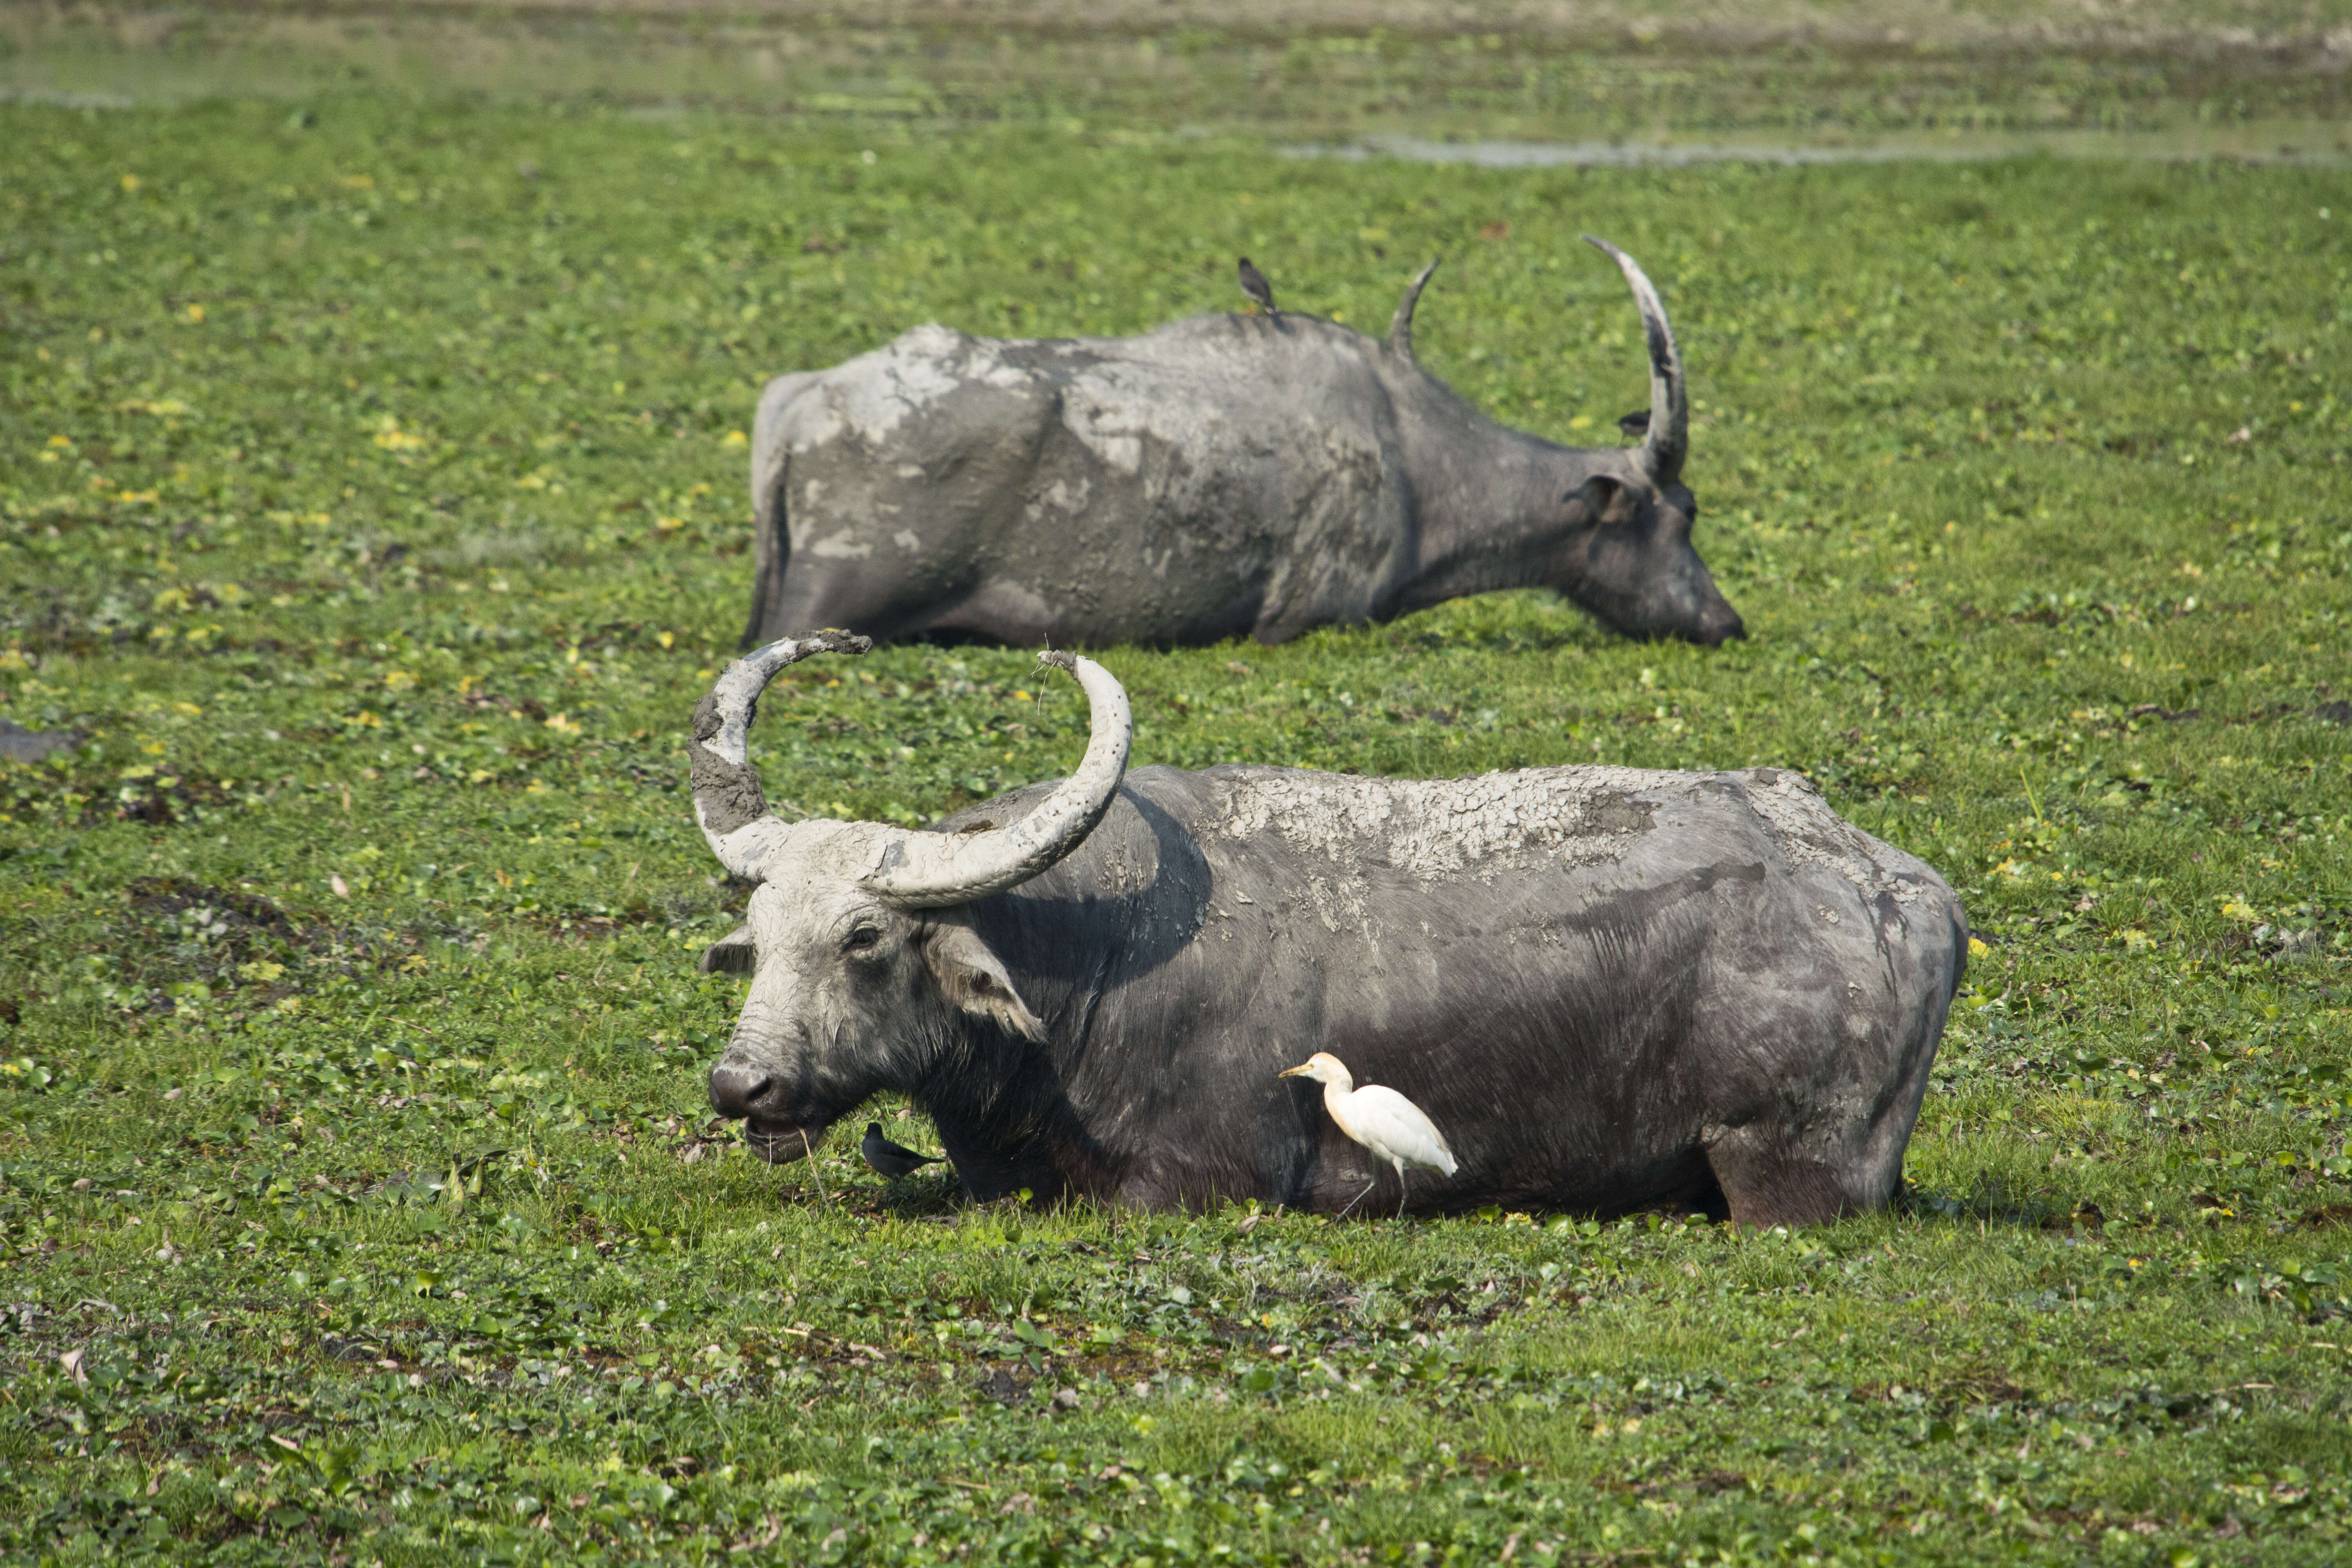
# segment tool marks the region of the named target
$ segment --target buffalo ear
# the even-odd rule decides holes
[[[729,973],[749,975],[755,972],[756,952],[746,924],[704,950],[698,962],[698,969],[704,973]]]
[[[1627,487],[1618,480],[1604,475],[1594,475],[1565,498],[1568,505],[1580,513],[1582,521],[1605,526],[1624,522],[1633,515]]]
[[[1003,963],[968,925],[943,921],[934,926],[924,950],[926,962],[939,987],[950,1002],[971,1017],[992,1019],[1006,1029],[1035,1042],[1044,1040],[1044,1027],[1019,996]]]

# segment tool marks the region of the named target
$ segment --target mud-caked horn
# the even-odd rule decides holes
[[[695,709],[688,748],[691,783],[698,821],[715,856],[731,874],[756,879],[777,839],[789,826],[768,810],[758,773],[748,763],[748,734],[762,690],[779,671],[803,658],[822,651],[862,655],[872,647],[870,637],[826,629],[802,638],[777,640],[730,664]]]
[[[902,908],[937,908],[961,904],[1016,886],[1042,873],[1077,847],[1108,812],[1127,763],[1132,726],[1129,706],[1121,685],[1103,667],[1081,656],[1049,650],[1039,658],[1074,676],[1090,700],[1091,728],[1088,746],[1079,767],[1031,812],[1008,826],[963,834],[907,833],[884,842],[877,866],[863,879],[866,886]]]
[[[1636,261],[1607,241],[1587,235],[1584,239],[1615,261],[1632,289],[1643,321],[1651,370],[1651,409],[1643,443],[1635,458],[1653,483],[1662,488],[1678,483],[1687,449],[1688,411],[1684,373],[1672,328],[1655,289]]]

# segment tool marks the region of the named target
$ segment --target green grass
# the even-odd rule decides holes
[[[409,105],[358,98],[120,113],[0,108],[0,715],[89,742],[0,779],[0,1552],[13,1560],[434,1561],[928,1561],[2315,1563],[2340,1553],[2352,1510],[2347,1285],[2347,574],[2352,574],[2347,211],[2340,179],[2292,169],[2065,163],[1530,174],[1268,161],[1253,144],[1001,127],[961,134]],[[1418,324],[1423,357],[1497,416],[1565,439],[1643,401],[1633,310],[1580,231],[1622,242],[1663,285],[1694,374],[1699,543],[1754,636],[1718,652],[1621,643],[1540,595],[1501,595],[1285,647],[1104,654],[1136,699],[1138,763],[1274,762],[1427,775],[1563,762],[1803,767],[1858,824],[1927,857],[1958,886],[1983,938],[1913,1145],[1904,1211],[1760,1238],[1662,1215],[1389,1223],[961,1208],[940,1181],[887,1187],[840,1158],[772,1171],[705,1119],[701,1086],[737,997],[691,961],[733,918],[683,795],[683,724],[740,627],[749,588],[740,432],[766,374],[835,362],[928,319],[984,332],[1118,332],[1234,302],[1229,268],[1245,249],[1297,305],[1377,326],[1420,261],[1448,257]],[[903,647],[795,668],[756,732],[772,794],[797,809],[921,821],[1075,760],[1085,716],[1021,651]]]
[[[525,7],[447,0],[426,5],[358,5],[336,0],[193,7],[94,0],[76,5],[0,9],[0,99],[169,104],[220,96],[303,101],[353,91],[466,93],[509,103],[592,101],[660,113],[688,106],[838,121],[861,114],[932,127],[971,120],[1255,131],[1310,139],[1396,132],[1554,141],[1624,138],[1974,149],[2094,144],[2147,154],[2292,154],[2345,162],[2352,143],[2352,78],[2342,68],[2348,0],[2137,0],[2105,7],[2053,0],[1754,0],[1708,8],[1666,0],[1591,0],[1559,9],[1496,0],[893,0],[887,5],[829,8],[795,0],[542,0]]]

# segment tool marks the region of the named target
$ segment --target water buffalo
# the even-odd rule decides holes
[[[1202,644],[1245,633],[1276,644],[1318,625],[1380,620],[1459,596],[1507,587],[1549,586],[1625,635],[1717,644],[1744,631],[1690,542],[1696,502],[1681,481],[1689,425],[1682,364],[1665,313],[1643,270],[1615,247],[1593,239],[1622,268],[1646,328],[1653,395],[1641,446],[1570,449],[1491,422],[1413,360],[1410,321],[1433,262],[1401,301],[1385,343],[1328,321],[1296,313],[1185,319],[1138,338],[1001,342],[929,324],[834,369],[778,376],[761,395],[751,452],[757,567],[746,647],[810,626],[837,626],[887,638],[936,633],[1033,645]]]
[[[1967,949],[1963,912],[1933,869],[1843,822],[1799,773],[1768,768],[1711,773],[1559,766],[1425,783],[1254,766],[1125,771],[1130,718],[1122,688],[1094,661],[1054,653],[1092,701],[1091,741],[1076,773],[969,808],[935,831],[770,815],[745,746],[757,697],[777,669],[813,651],[865,651],[866,638],[829,633],[770,646],[729,667],[697,709],[689,753],[698,823],[724,867],[756,880],[743,927],[705,954],[705,966],[751,974],[733,1040],[709,1074],[709,1099],[767,1159],[793,1159],[877,1091],[906,1093],[930,1115],[965,1188],[981,1199],[1022,1190],[1162,1209],[1249,1198],[1332,1211],[1391,1175],[1325,1117],[1314,1088],[1276,1075],[1319,1048],[1427,1111],[1459,1158],[1454,1174],[1413,1179],[1412,1206],[1442,1213],[1492,1204],[1608,1213],[1675,1198],[1756,1225],[1813,1221],[1884,1204],[1893,1193]]]

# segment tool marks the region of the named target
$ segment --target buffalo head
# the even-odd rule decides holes
[[[1587,240],[1615,261],[1630,287],[1643,321],[1651,374],[1651,405],[1619,421],[1625,433],[1643,437],[1639,447],[1570,448],[1489,422],[1418,365],[1412,352],[1412,313],[1437,264],[1423,269],[1398,305],[1386,342],[1393,360],[1411,367],[1396,393],[1401,407],[1428,411],[1445,465],[1418,493],[1427,552],[1422,577],[1405,590],[1400,607],[1418,608],[1463,595],[1538,583],[1565,595],[1623,635],[1643,638],[1680,637],[1709,647],[1745,635],[1741,618],[1721,594],[1691,541],[1696,504],[1681,479],[1688,446],[1688,409],[1683,366],[1670,323],[1653,285],[1631,256],[1589,235]]]
[[[698,820],[714,853],[731,873],[756,880],[743,929],[706,954],[705,967],[751,971],[750,990],[729,1047],[709,1076],[709,1104],[720,1115],[746,1120],[749,1144],[769,1161],[795,1159],[878,1088],[913,1084],[975,1024],[1036,1039],[1043,1032],[1003,964],[957,908],[1028,880],[1075,849],[1108,811],[1126,764],[1131,723],[1124,690],[1098,664],[1062,652],[1040,656],[1077,679],[1092,703],[1091,741],[1080,767],[1032,812],[1009,826],[958,834],[919,832],[881,824],[814,819],[788,824],[769,811],[745,745],[760,692],[782,668],[814,652],[864,654],[868,638],[826,631],[768,645],[728,667],[696,710],[689,752]]]
[[[1681,637],[1710,647],[1745,634],[1741,618],[1721,594],[1690,539],[1697,505],[1680,479],[1688,447],[1688,405],[1683,366],[1669,321],[1653,285],[1632,258],[1606,240],[1584,237],[1616,262],[1634,296],[1644,327],[1651,374],[1651,407],[1643,414],[1627,416],[1620,425],[1644,437],[1641,447],[1624,452],[1623,472],[1594,474],[1561,499],[1573,519],[1568,549],[1556,566],[1551,584],[1620,632],[1641,637]]]
[[[1570,518],[1567,542],[1546,583],[1613,628],[1629,636],[1654,639],[1676,637],[1708,647],[1746,635],[1742,619],[1717,585],[1691,540],[1696,505],[1691,492],[1679,483],[1659,484],[1637,475],[1622,478],[1595,474],[1562,499]]]

